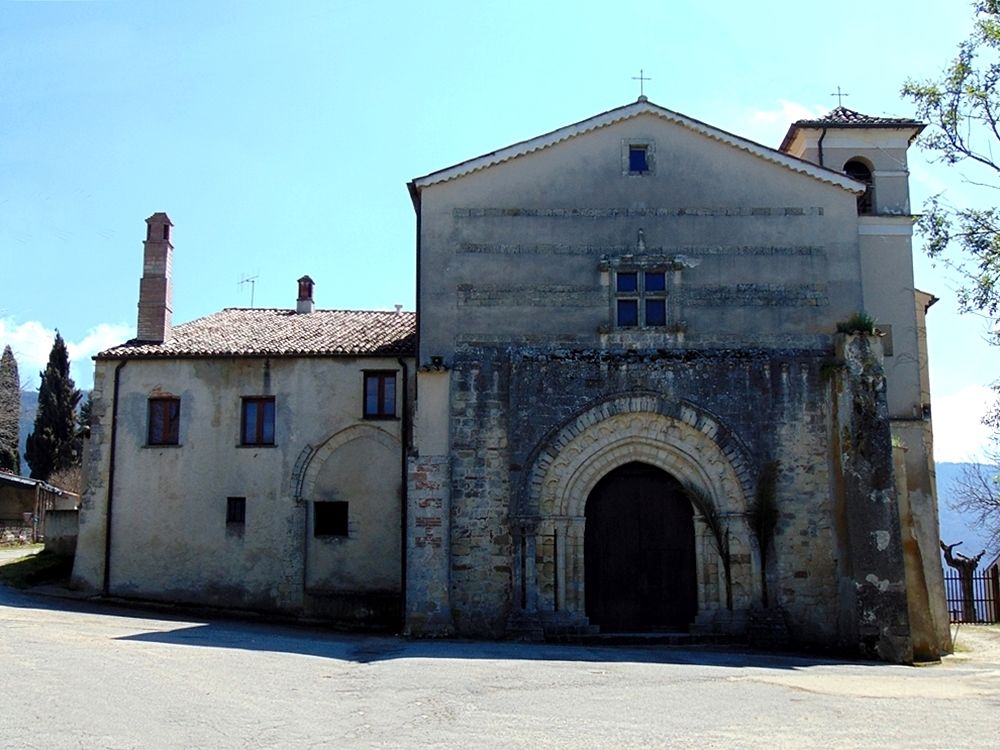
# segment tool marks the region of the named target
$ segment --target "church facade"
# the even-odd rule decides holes
[[[212,326],[254,330],[273,324],[239,312],[147,345],[137,341],[99,356],[90,488],[83,502],[76,580],[111,593],[207,601],[296,612],[399,612],[404,631],[417,636],[548,637],[599,632],[684,631],[747,634],[762,622],[775,623],[796,643],[870,653],[895,662],[935,657],[951,649],[939,559],[923,315],[934,298],[914,289],[906,150],[923,126],[912,120],[868,117],[840,107],[821,120],[795,122],[778,150],[765,147],[641,99],[636,102],[411,181],[409,187],[417,217],[417,313],[411,339],[401,326],[367,339],[372,349],[221,346],[214,375],[196,341]],[[230,571],[195,572],[223,544],[207,531],[197,545],[171,544],[138,574],[132,561],[107,565],[108,496],[132,511],[116,538],[163,546],[147,510],[151,475],[183,505],[191,472],[168,470],[147,444],[150,400],[185,383],[202,395],[180,400],[179,425],[220,423],[200,414],[228,383],[227,401],[271,396],[279,378],[284,390],[271,405],[289,426],[310,412],[308,431],[287,433],[266,472],[217,436],[192,471],[239,475],[251,486],[273,487],[258,522],[270,530]],[[331,379],[351,381],[391,371],[400,384],[389,430],[372,423],[360,402],[319,399]],[[340,553],[316,556],[316,505],[350,495]],[[334,457],[346,430],[360,430],[373,440],[325,474],[314,456]],[[318,332],[344,323],[309,310],[298,321]],[[384,448],[384,467],[362,477],[365,454],[376,443]],[[380,575],[376,558],[395,549],[394,574]],[[115,446],[114,423],[129,424],[132,444]],[[124,361],[135,371],[127,399],[117,369]],[[187,561],[183,577],[168,566],[177,557]],[[243,430],[236,410],[228,415],[234,434]],[[246,369],[246,383],[223,370]]]
[[[411,460],[407,621],[411,633],[513,634],[674,629],[745,632],[757,611],[780,607],[794,640],[863,648],[895,660],[948,649],[947,618],[941,594],[922,317],[928,300],[913,288],[906,152],[922,125],[913,121],[866,117],[840,107],[823,120],[795,123],[779,150],[771,150],[641,99],[635,103],[417,179],[409,184],[418,219],[418,364],[414,454]],[[850,323],[863,310],[877,319],[881,335],[856,335]]]

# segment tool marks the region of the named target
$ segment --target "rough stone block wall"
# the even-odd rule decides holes
[[[448,487],[450,473],[448,456],[415,456],[410,459],[408,469],[407,576],[406,613],[407,631],[409,635],[424,636],[450,635],[453,629],[451,618],[448,581],[448,568],[450,564],[450,529]]]
[[[841,467],[842,482],[837,489],[837,500],[843,510],[845,545],[850,559],[841,579],[843,634],[848,646],[888,661],[909,662],[913,657],[899,516],[881,346],[874,337],[862,335],[838,336],[837,351],[843,366],[837,381],[835,419],[835,457]]]
[[[771,596],[789,609],[796,636],[807,641],[827,641],[836,618],[837,574],[836,532],[831,505],[829,380],[824,368],[830,352],[803,350],[773,351],[737,350],[617,352],[468,346],[457,354],[453,365],[451,429],[453,454],[451,483],[452,510],[451,598],[458,632],[472,634],[501,633],[512,603],[511,591],[513,544],[510,521],[525,500],[526,478],[535,457],[554,433],[577,415],[605,399],[630,393],[654,393],[679,402],[687,401],[717,417],[717,440],[733,438],[746,447],[754,474],[769,461],[780,461],[778,499],[781,515],[769,566]],[[751,540],[745,540],[740,555],[755,549]],[[544,544],[538,564],[546,564]]]
[[[455,626],[462,633],[486,634],[496,637],[503,635],[512,594],[511,589],[513,540],[509,520],[509,506],[508,369],[501,357],[493,356],[467,362],[453,382],[452,403],[451,559],[452,609]]]

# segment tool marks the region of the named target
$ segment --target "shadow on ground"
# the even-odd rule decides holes
[[[185,647],[225,648],[264,652],[287,653],[359,663],[372,663],[396,659],[494,660],[535,660],[595,663],[685,664],[731,668],[797,669],[822,665],[854,665],[879,669],[889,665],[804,654],[783,654],[750,651],[736,647],[710,646],[605,646],[450,639],[416,639],[337,632],[319,626],[241,620],[225,616],[210,616],[152,608],[136,608],[94,599],[76,600],[33,592],[21,592],[0,586],[0,608],[7,607],[60,611],[98,618],[112,617],[136,620],[137,628],[147,631],[117,638],[122,641],[169,644]]]

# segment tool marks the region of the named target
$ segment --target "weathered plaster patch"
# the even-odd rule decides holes
[[[868,574],[865,578],[866,581],[875,587],[881,592],[885,592],[889,590],[891,584],[888,579],[880,579],[874,574]]]
[[[875,541],[875,547],[881,552],[889,548],[889,543],[892,537],[888,534],[890,532],[881,529],[872,532],[872,537]]]

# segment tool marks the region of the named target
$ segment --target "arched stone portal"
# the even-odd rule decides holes
[[[601,479],[619,467],[636,462],[660,469],[675,478],[692,496],[698,621],[706,623],[731,603],[733,610],[746,611],[758,595],[749,530],[746,521],[747,498],[752,495],[753,479],[746,448],[716,417],[690,403],[670,401],[652,393],[610,398],[577,415],[552,433],[535,454],[521,490],[512,525],[515,535],[513,628],[523,627],[522,623],[538,622],[546,629],[593,628],[587,617],[585,539],[587,500]],[[728,532],[731,556],[730,581],[731,597],[727,597],[726,576],[713,534],[706,520],[706,513],[713,515]]]
[[[654,630],[686,631],[697,614],[697,587],[693,507],[681,484],[666,472],[646,464],[634,462],[616,468],[599,481],[587,499],[584,551],[585,563],[586,612],[591,624],[599,626],[602,632],[638,632]]]

